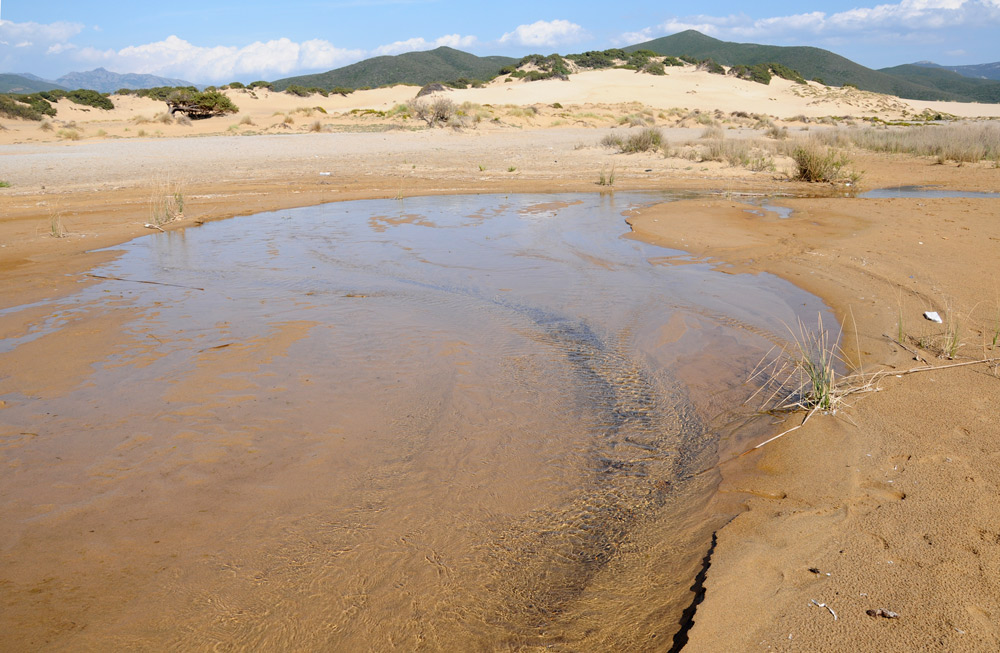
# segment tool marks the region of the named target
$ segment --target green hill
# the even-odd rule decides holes
[[[14,74],[0,74],[0,93],[24,94],[28,94],[36,92],[60,89],[66,90],[61,86],[41,80],[36,80]]]
[[[910,99],[971,101],[975,98],[880,71],[869,69],[832,52],[810,46],[776,46],[722,41],[691,30],[627,47],[626,51],[645,49],[664,55],[678,56],[687,55],[702,59],[711,59],[728,66],[740,64],[747,65],[776,62],[798,71],[807,79],[818,79],[827,85],[838,86],[851,83],[861,89]]]
[[[285,78],[273,82],[274,89],[280,91],[293,84],[305,87],[317,87],[331,90],[336,87],[356,88],[365,87],[375,87],[398,84],[424,85],[433,82],[441,82],[463,78],[485,80],[495,77],[501,67],[516,63],[517,59],[499,56],[481,57],[446,47],[440,47],[430,51],[412,52],[394,56],[380,56],[323,73]]]
[[[906,64],[894,67],[880,69],[880,72],[926,86],[932,86],[938,89],[968,98],[974,101],[989,103],[1000,103],[1000,81],[988,79],[980,79],[968,77],[944,68],[933,68],[912,64]]]
[[[941,65],[928,61],[920,61],[911,65],[925,67],[943,69],[952,71],[966,77],[981,79],[987,79],[1000,81],[1000,62],[996,62],[984,64],[962,65]]]

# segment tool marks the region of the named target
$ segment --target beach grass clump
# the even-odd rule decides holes
[[[860,173],[850,173],[846,170],[850,163],[850,158],[844,153],[829,147],[824,147],[815,142],[806,142],[795,146],[792,150],[791,156],[795,163],[796,169],[795,179],[808,182],[831,182],[848,181],[855,182],[860,177]]]
[[[662,131],[658,128],[648,126],[624,136],[614,133],[608,134],[601,139],[600,144],[603,147],[616,150],[620,153],[625,153],[629,154],[645,152],[657,152],[665,146],[665,141]]]
[[[162,124],[174,124],[174,117],[168,112],[161,112],[163,113],[156,114],[153,119],[154,122],[158,122]]]
[[[55,130],[52,122],[46,118],[42,120],[38,128],[43,131],[49,132]]]
[[[11,187],[11,183],[9,181],[5,180],[0,180],[0,188],[9,188]]]
[[[712,124],[704,129],[698,137],[706,140],[711,139],[722,140],[725,136],[725,132],[721,126],[717,124]]]
[[[613,187],[615,183],[616,175],[616,169],[614,165],[612,165],[608,173],[603,166],[601,170],[598,181],[598,185],[602,186]]]
[[[805,411],[811,414],[817,411],[836,412],[846,392],[837,368],[846,366],[839,347],[839,336],[834,336],[825,328],[820,314],[815,329],[809,328],[799,320],[797,332],[788,328],[792,340],[772,358],[770,351],[751,373],[749,381],[760,384],[757,390],[748,401],[763,395],[761,407],[762,412],[776,413]]]
[[[789,134],[787,127],[780,127],[772,122],[767,127],[765,134],[766,137],[774,140],[784,140],[788,138]]]
[[[623,151],[625,153],[654,152],[660,150],[664,143],[664,139],[662,131],[658,128],[654,127],[645,127],[635,132],[630,134],[625,140]]]
[[[168,182],[162,182],[155,184],[151,192],[149,203],[149,212],[150,222],[153,226],[158,227],[176,220],[183,218],[185,203],[185,196],[179,187]]]
[[[1000,159],[1000,126],[994,122],[948,125],[926,125],[891,127],[840,128],[816,136],[826,143],[846,142],[865,150],[896,154],[903,153],[937,158],[940,162],[953,161],[960,163],[971,163],[987,160]]]
[[[308,131],[314,133],[319,133],[324,130],[324,126],[320,120],[315,120],[308,126]]]
[[[50,236],[56,238],[62,238],[66,236],[67,232],[63,224],[61,214],[55,213],[50,214]]]
[[[81,139],[81,134],[75,129],[60,129],[57,133],[57,135],[60,139],[72,141],[77,141]]]

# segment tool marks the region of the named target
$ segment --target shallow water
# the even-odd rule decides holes
[[[1000,198],[1000,193],[994,192],[951,190],[920,186],[900,186],[896,187],[869,190],[856,195],[860,198],[872,198],[883,199],[904,198],[927,199],[950,198],[980,198],[995,199]]]
[[[137,239],[72,298],[4,311],[0,461],[2,592],[9,608],[0,619],[5,647],[356,650],[494,650],[538,645],[560,650],[667,649],[712,530],[729,517],[705,508],[718,477],[694,473],[712,465],[720,446],[732,448],[767,425],[746,423],[734,404],[746,373],[797,318],[827,311],[816,299],[769,275],[728,275],[628,237],[622,212],[673,197],[666,193],[607,195],[475,196],[351,202],[253,216]]]

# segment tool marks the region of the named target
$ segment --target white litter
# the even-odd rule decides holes
[[[837,614],[835,613],[833,609],[826,604],[817,602],[815,599],[811,599],[811,603],[822,608],[826,608],[830,612],[833,617],[835,621],[838,620]]]
[[[943,321],[939,314],[933,311],[928,311],[923,313],[923,316],[928,320],[937,323],[942,323]]]

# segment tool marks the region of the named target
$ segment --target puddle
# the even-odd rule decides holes
[[[798,317],[833,319],[817,299],[770,275],[723,275],[705,264],[657,265],[669,251],[630,239],[621,214],[637,205],[670,200],[670,194],[618,193],[613,195],[475,196],[348,202],[235,219],[133,240],[114,263],[92,271],[105,278],[42,312],[38,304],[0,314],[6,344],[0,355],[0,449],[5,593],[12,608],[1,618],[9,647],[45,640],[60,648],[241,648],[359,650],[488,650],[551,645],[595,649],[637,649],[671,636],[712,530],[728,517],[701,513],[717,478],[690,474],[713,463],[720,439],[753,437],[753,431],[733,427],[745,375]]]
[[[876,198],[881,199],[904,198],[930,199],[947,198],[981,198],[996,199],[1000,198],[1000,193],[992,192],[948,190],[931,187],[913,186],[899,186],[890,188],[875,189],[857,194],[857,198]]]

